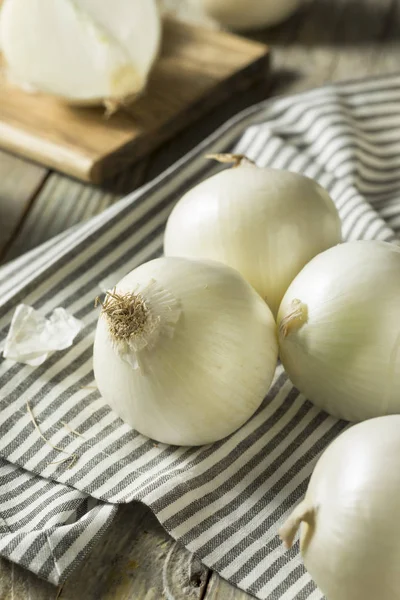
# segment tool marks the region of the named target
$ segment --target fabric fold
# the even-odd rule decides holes
[[[205,563],[234,584],[262,599],[322,598],[302,566],[297,547],[286,554],[277,537],[278,527],[303,495],[316,460],[331,441],[349,425],[318,410],[293,387],[279,366],[271,388],[258,412],[238,432],[216,444],[198,448],[179,448],[153,443],[125,425],[102,401],[92,381],[92,342],[98,314],[92,304],[101,290],[101,283],[161,254],[165,223],[176,201],[191,187],[221,167],[203,159],[204,154],[230,151],[246,154],[259,164],[301,172],[315,179],[330,192],[342,218],[344,239],[379,239],[397,243],[400,226],[400,98],[400,75],[330,86],[291,97],[264,102],[237,115],[166,172],[98,216],[0,269],[0,342],[5,338],[15,306],[22,301],[47,315],[60,305],[85,324],[71,348],[52,354],[43,364],[35,368],[2,360],[0,367],[0,474],[2,485],[0,492],[0,553],[56,584],[65,579],[111,522],[117,504],[138,500],[148,505],[167,530]]]

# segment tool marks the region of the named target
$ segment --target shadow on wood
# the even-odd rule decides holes
[[[131,503],[120,507],[117,517],[108,531],[70,579],[65,583],[58,600],[130,600],[134,599],[159,600],[166,598],[170,600],[201,600],[207,579],[208,570],[203,566],[185,549],[171,539],[148,508],[138,503]]]
[[[398,2],[390,0],[304,0],[304,6],[285,23],[267,30],[249,34],[251,38],[260,41],[268,42],[272,48],[276,45],[281,46],[282,42],[286,43],[284,32],[294,26],[297,38],[301,38],[303,43],[307,46],[345,46],[368,46],[370,42],[380,40],[384,45],[399,41],[400,21],[400,7]]]

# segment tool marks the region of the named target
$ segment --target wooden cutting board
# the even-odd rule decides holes
[[[155,67],[144,95],[128,108],[122,110],[107,119],[101,108],[71,108],[48,96],[26,93],[4,82],[0,84],[0,147],[86,181],[101,182],[141,157],[211,108],[226,100],[239,89],[243,89],[267,74],[269,54],[266,46],[228,33],[206,29],[171,20],[166,21],[161,55]]]

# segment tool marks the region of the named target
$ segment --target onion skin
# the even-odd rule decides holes
[[[238,270],[265,300],[275,315],[290,283],[308,261],[317,254],[341,241],[341,224],[337,210],[328,193],[314,181],[297,173],[269,168],[260,168],[245,161],[243,157],[233,156],[231,162],[243,159],[239,166],[222,171],[204,181],[185,194],[174,208],[167,222],[164,243],[165,254],[169,256],[184,256],[188,258],[201,258],[220,261]],[[223,154],[218,160],[224,160]]]
[[[123,355],[112,336],[112,328],[103,307],[96,330],[93,361],[95,379],[102,397],[126,423],[148,437],[167,444],[195,446],[215,442],[232,433],[246,422],[259,407],[268,391],[276,368],[277,348],[275,325],[271,312],[256,292],[236,271],[219,263],[173,258],[161,258],[141,265],[121,280],[112,294],[139,293],[145,302],[155,326],[147,328],[147,321],[138,339],[142,346],[137,352]],[[130,361],[126,358],[136,358],[138,368]]]
[[[370,420],[352,427],[339,436],[321,456],[313,473],[304,501],[298,506],[280,531],[281,536],[286,545],[290,547],[301,521],[300,545],[305,566],[314,580],[329,600],[400,600],[400,522],[399,518],[400,486],[400,416],[394,415]]]
[[[339,245],[326,251],[313,259],[298,275],[290,285],[282,301],[278,315],[280,355],[283,364],[292,382],[309,400],[335,417],[355,422],[388,414],[400,414],[400,248],[392,244],[376,241],[359,241]]]

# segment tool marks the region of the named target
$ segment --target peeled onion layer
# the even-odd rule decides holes
[[[328,193],[313,180],[297,173],[269,168],[260,168],[241,157],[233,156],[232,160],[242,161],[239,166],[222,171],[200,183],[184,195],[175,206],[168,220],[164,240],[165,255],[216,260],[235,268],[259,292],[276,316],[283,295],[291,282],[308,261],[317,254],[341,241],[341,222],[335,206]],[[229,160],[229,155],[217,155],[219,161]]]
[[[400,600],[400,522],[399,518],[400,480],[399,458],[400,454],[400,416],[394,415],[370,420],[352,427],[339,436],[321,456],[313,473],[304,501],[297,507],[279,533],[287,546],[291,546],[301,523],[300,547],[305,566],[316,583],[329,600]]]
[[[202,7],[206,14],[213,18],[226,27],[238,30],[244,30],[259,29],[268,26],[276,25],[287,18],[296,11],[300,3],[300,0],[246,0],[245,2],[242,0],[196,0]]]
[[[315,257],[299,274],[290,285],[282,301],[278,316],[280,355],[283,365],[293,383],[309,400],[333,416],[351,421],[358,421],[383,415],[400,413],[400,248],[392,244],[376,241],[357,241],[336,246]]]
[[[139,295],[145,302],[153,321],[148,331],[131,339],[128,345],[116,341],[111,332],[112,323],[103,310],[97,326],[94,347],[94,373],[99,390],[103,398],[125,422],[143,434],[160,442],[177,445],[201,445],[217,441],[232,433],[247,421],[259,407],[271,384],[277,361],[277,344],[274,321],[270,310],[248,283],[233,269],[217,263],[174,258],[160,258],[140,266],[120,281],[113,293],[121,295],[132,292]]]
[[[116,0],[111,3],[106,0],[10,0],[5,0],[0,15],[0,40],[9,78],[17,84],[57,96],[71,103],[81,105],[99,104],[108,99],[117,102],[136,95],[142,91],[146,83],[149,72],[158,52],[161,33],[160,19],[154,0]]]

